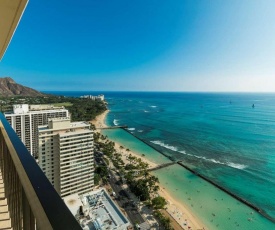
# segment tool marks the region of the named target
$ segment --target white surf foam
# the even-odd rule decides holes
[[[134,128],[128,128],[129,131],[134,131],[136,129]]]
[[[242,170],[246,168],[248,167],[245,165],[235,163],[231,162],[223,162],[213,159],[209,159],[203,156],[192,155],[197,158],[198,158],[208,161],[209,161],[216,164],[226,165],[230,167]],[[189,153],[188,155],[190,155]]]
[[[166,144],[160,141],[156,140],[157,141],[149,141],[157,145],[159,145],[165,148],[169,149],[173,151],[178,151],[177,147]]]
[[[158,106],[151,105],[153,106],[149,106],[152,108],[156,108]]]
[[[145,113],[149,113],[149,111],[145,110],[144,111]]]
[[[114,125],[117,126],[119,125],[118,121],[120,120],[114,119],[113,122]]]
[[[242,164],[238,164],[230,162],[228,162],[227,165],[234,168],[238,169],[242,169],[241,170],[246,168],[247,166]]]
[[[226,165],[230,167],[242,170],[246,168],[247,168],[247,166],[242,164],[239,164],[231,162],[222,162],[214,159],[210,159],[203,156],[201,156],[190,154],[183,150],[181,150],[179,151],[177,147],[166,144],[158,140],[154,141],[149,141],[151,142],[158,145],[173,151],[182,153],[183,154],[200,159],[202,159],[206,161],[209,161],[216,164]]]

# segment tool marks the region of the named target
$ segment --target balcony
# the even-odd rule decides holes
[[[37,229],[41,230],[56,229],[72,229],[78,230],[82,229],[76,220],[64,203],[35,161],[2,114],[0,112],[0,229],[27,230],[32,230]]]

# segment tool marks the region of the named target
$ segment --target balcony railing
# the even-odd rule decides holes
[[[0,229],[27,230],[32,230],[37,229],[42,230],[55,229],[59,230],[66,229],[81,230],[80,226],[65,204],[46,177],[36,162],[9,124],[1,112],[0,114]]]

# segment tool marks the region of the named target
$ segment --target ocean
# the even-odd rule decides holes
[[[120,129],[104,131],[109,138],[124,144],[130,149],[142,152],[149,159],[157,163],[162,163],[170,161],[152,148],[154,148],[170,156],[176,160],[181,160],[189,167],[259,208],[268,216],[275,219],[275,94],[206,93],[132,92],[100,92],[104,94],[110,110],[106,121],[108,125],[128,125],[128,132]],[[198,215],[209,229],[275,229],[275,224],[250,208],[177,164],[154,172],[160,179],[161,183],[169,185],[167,189],[179,200],[185,203],[191,211]],[[99,92],[48,92],[68,96],[80,96],[86,94],[94,94]],[[147,145],[133,136],[135,136],[143,140]]]

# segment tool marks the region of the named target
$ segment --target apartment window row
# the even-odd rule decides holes
[[[89,184],[93,184],[93,183],[92,179],[94,178],[89,178],[85,180],[80,180],[77,182],[76,182],[73,184],[68,185],[63,187],[64,186],[61,186],[61,190],[65,191],[69,189],[71,190],[75,190],[75,189],[79,190],[79,189],[81,190],[83,186]]]
[[[94,185],[94,181],[93,183],[92,179],[88,179],[88,181],[85,181],[85,182],[72,185],[67,186],[65,187],[61,186],[61,191],[62,195],[65,191],[65,193],[68,192],[78,193],[79,191],[81,192],[82,190],[87,188],[88,187],[92,187]]]
[[[66,164],[70,163],[68,164],[73,164],[75,162],[83,162],[84,159],[93,159],[93,155],[92,154],[90,155],[85,155],[81,156],[77,155],[71,155],[69,159],[68,157],[65,159],[61,158],[60,160],[60,164],[62,165]],[[78,160],[80,161],[77,161]]]
[[[69,151],[73,152],[76,151],[83,149],[84,150],[88,148],[88,149],[93,146],[91,145],[78,144],[73,146],[62,148],[60,148],[60,151],[63,153]]]
[[[85,136],[90,134],[90,132],[85,132],[87,133],[82,133],[73,135],[74,137],[78,137]],[[70,136],[60,136],[60,139],[66,139],[72,137]],[[89,129],[88,128],[88,130],[89,130]]]
[[[89,161],[91,162],[89,162],[84,165],[74,165],[64,166],[64,165],[62,166],[61,164],[60,169],[62,172],[63,173],[67,172],[68,173],[72,173],[76,171],[77,169],[82,170],[87,169],[87,170],[91,168],[92,170],[93,168],[93,162]]]
[[[75,159],[75,161],[64,164],[60,164],[60,166],[64,171],[67,167],[68,168],[71,170],[75,168],[86,167],[93,163],[93,159],[88,158],[84,159],[85,161],[84,163],[83,160],[79,161],[77,161]]]
[[[89,137],[85,138],[76,138],[72,140],[68,140],[60,142],[60,146],[62,147],[72,145],[74,143],[88,143],[93,141],[93,138]]]
[[[77,172],[80,172],[85,170],[89,171],[87,170],[94,170],[94,165],[92,164],[88,165],[84,166],[86,167],[78,166],[80,167],[71,167],[67,168],[67,167],[65,168],[61,167],[60,170],[61,174],[64,175],[62,174],[66,175],[68,174],[69,175],[73,174]]]
[[[68,184],[72,184],[73,181],[73,184],[77,183],[79,181],[83,182],[87,179],[92,178],[94,177],[90,174],[86,174],[88,173],[84,174],[86,175],[78,174],[78,176],[71,177],[67,177],[61,180],[61,185]]]

